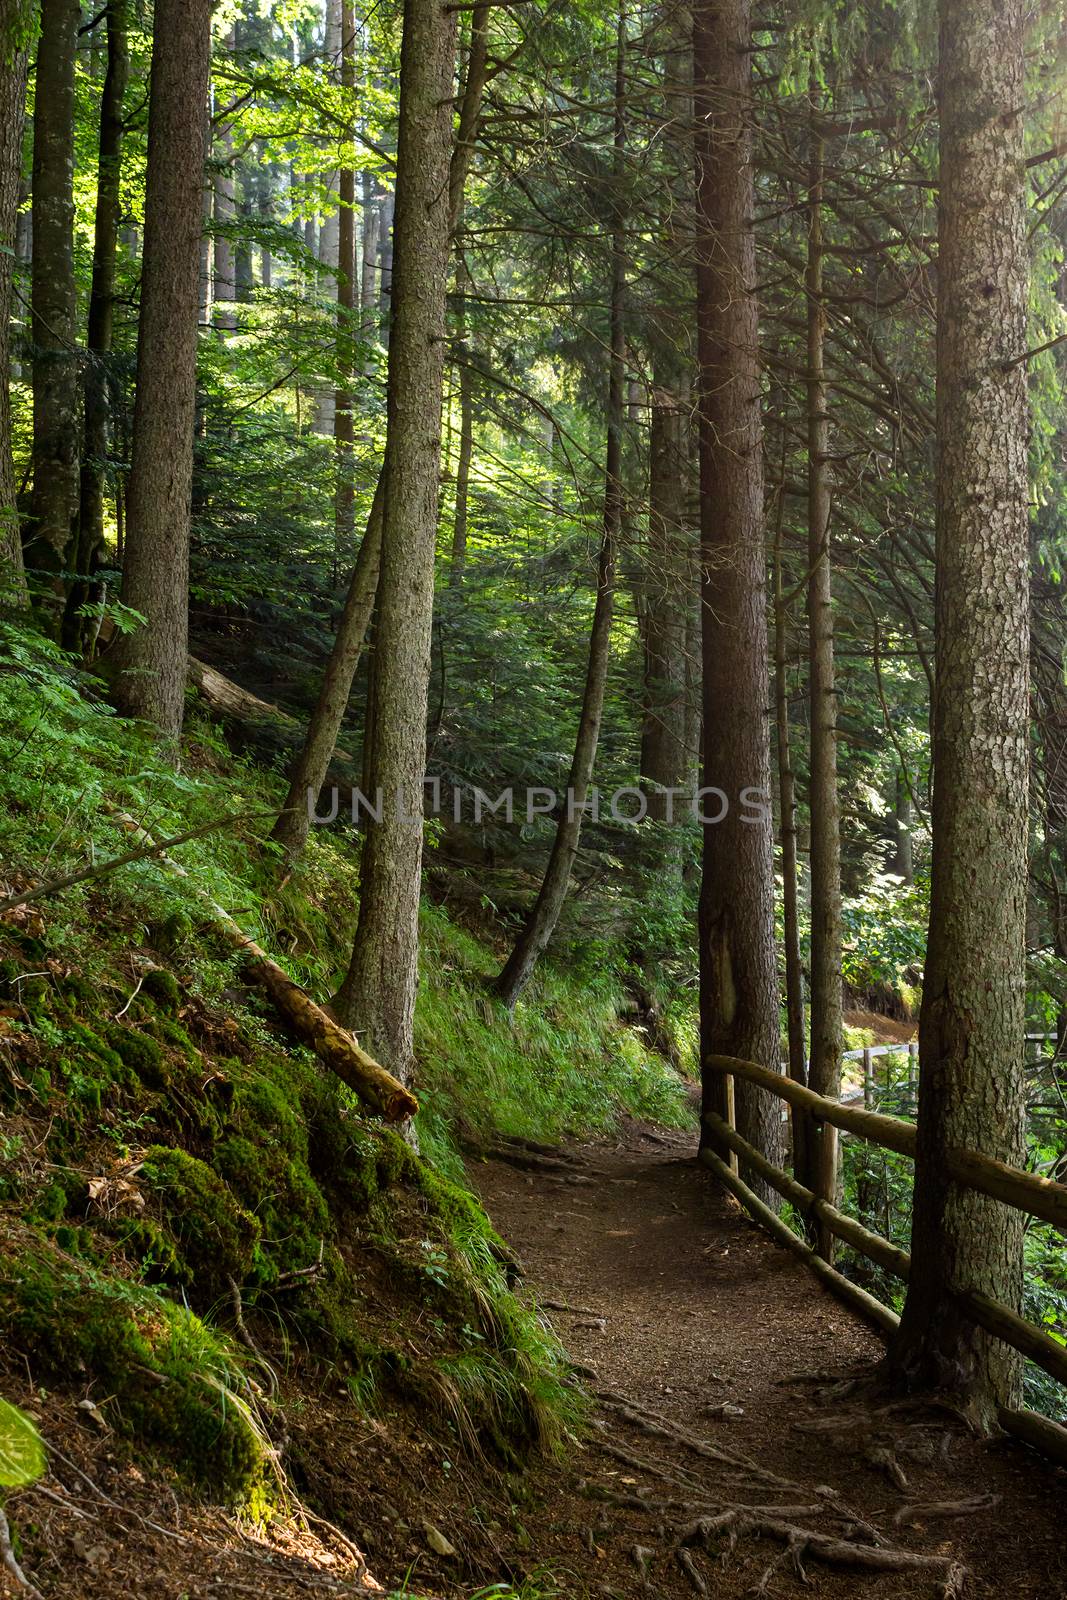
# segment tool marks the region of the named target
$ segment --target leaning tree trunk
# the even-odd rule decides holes
[[[0,611],[25,609],[28,600],[21,546],[12,445],[9,382],[10,358],[10,313],[20,187],[22,143],[28,63],[22,6],[15,0],[0,0]]]
[[[77,0],[43,0],[36,72],[33,141],[33,250],[31,279],[33,368],[33,483],[26,554],[27,568],[36,570],[50,624],[58,629],[78,496],[79,466],[79,362],[73,226],[74,75],[77,35],[81,14]]]
[[[617,38],[614,140],[612,270],[610,301],[610,350],[603,532],[597,569],[597,590],[583,699],[567,790],[546,871],[531,912],[495,984],[494,990],[510,1010],[518,999],[557,926],[563,908],[580,839],[582,821],[593,774],[608,673],[614,605],[615,574],[623,510],[622,457],[625,363],[625,212],[622,191],[625,144],[625,13],[620,9]]]
[[[311,815],[332,760],[372,615],[379,574],[384,500],[384,475],[380,474],[367,524],[330,655],[302,747],[293,766],[287,796],[270,836],[284,848],[288,860],[297,858],[307,841]]]
[[[382,820],[370,826],[363,852],[359,919],[351,962],[335,1003],[340,1020],[366,1034],[371,1051],[402,1079],[412,1072],[421,872],[423,791],[440,462],[440,426],[445,347],[445,309],[450,230],[448,185],[457,14],[437,0],[405,0],[401,57],[392,328],[389,353],[385,490],[375,678],[378,707],[373,755],[374,782],[384,796]]]
[[[839,1097],[843,1043],[841,955],[840,811],[837,776],[837,715],[834,660],[834,624],[830,549],[831,499],[828,398],[824,361],[825,311],[823,296],[823,142],[816,129],[813,102],[808,202],[807,300],[808,578],[807,606],[809,645],[810,752],[809,794],[811,906],[809,1087],[826,1098]],[[807,1126],[812,1148],[802,1181],[823,1193],[836,1187],[837,1132],[825,1124]],[[820,1228],[820,1252],[829,1260],[833,1252],[833,1235]]]
[[[153,33],[144,242],[136,389],[122,600],[145,616],[145,625],[119,639],[114,647],[115,701],[124,713],[146,719],[175,741],[181,733],[188,650],[188,578],[195,405],[200,246],[205,149],[203,110],[208,91],[213,0],[156,0]]]
[[[744,1057],[776,1070],[779,1062],[778,989],[774,939],[773,852],[771,809],[761,427],[751,122],[751,0],[702,0],[693,11],[697,181],[696,224],[699,392],[704,784],[725,797],[710,796],[704,815],[723,819],[705,822],[699,920],[701,1053]],[[740,1080],[736,1086],[736,1120],[742,1135],[773,1160],[780,1154],[781,1130],[777,1100]],[[728,1115],[730,1083],[707,1067],[703,1075],[704,1110]],[[775,1196],[751,1173],[750,1181],[772,1205]]]
[[[101,98],[94,248],[87,331],[87,362],[84,387],[85,424],[75,562],[76,577],[69,591],[64,619],[64,641],[69,650],[84,647],[93,627],[79,612],[89,598],[93,576],[104,545],[104,507],[109,437],[111,379],[108,367],[113,332],[116,258],[120,212],[120,183],[124,127],[123,103],[129,71],[126,0],[111,0],[107,7],[107,66]]]
[[[920,1028],[920,1082],[911,1279],[891,1365],[909,1385],[947,1390],[966,1401],[980,1424],[993,1423],[998,1405],[1017,1401],[1021,1362],[1011,1350],[971,1324],[953,1298],[956,1289],[976,1290],[1018,1309],[1021,1293],[1023,1216],[946,1179],[946,1149],[975,1148],[1017,1166],[1025,1165],[1023,1077],[1028,800],[1028,420],[1025,375],[1028,281],[1024,187],[1024,14],[1019,0],[940,0],[940,150],[937,387],[938,475],[932,901]]]

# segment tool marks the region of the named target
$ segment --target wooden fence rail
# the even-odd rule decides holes
[[[820,1171],[817,1194],[771,1162],[738,1133],[732,1117],[733,1095],[725,1096],[728,1118],[706,1113],[703,1123],[719,1148],[731,1152],[730,1162],[708,1147],[701,1150],[701,1160],[775,1239],[800,1257],[833,1292],[890,1334],[900,1324],[896,1312],[836,1270],[829,1261],[828,1236],[838,1238],[901,1281],[907,1281],[912,1260],[907,1252],[844,1213],[825,1196],[837,1193],[834,1174]],[[915,1157],[918,1132],[912,1123],[828,1099],[787,1077],[736,1057],[710,1056],[706,1065],[725,1076],[730,1087],[737,1076],[769,1091],[824,1129],[841,1129],[905,1156]],[[1012,1167],[980,1152],[962,1149],[947,1152],[946,1165],[954,1181],[1067,1230],[1067,1186]],[[977,1325],[1027,1357],[1067,1386],[1067,1349],[1006,1305],[974,1290],[958,1293],[959,1305]],[[1001,1426],[1062,1464],[1067,1464],[1067,1429],[1033,1412],[1001,1409]],[[816,1226],[819,1248],[813,1247],[758,1198],[734,1168],[738,1158]]]

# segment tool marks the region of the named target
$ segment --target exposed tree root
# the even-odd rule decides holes
[[[8,1522],[2,1506],[0,1506],[0,1568],[8,1572],[15,1582],[33,1600],[44,1600],[40,1592],[22,1570],[15,1556]]]
[[[937,1582],[940,1600],[960,1600],[966,1576],[965,1568],[951,1557],[924,1555],[898,1549],[856,1543],[796,1525],[754,1510],[733,1508],[697,1520],[680,1535],[679,1548],[700,1547],[713,1554],[724,1539],[728,1554],[746,1534],[783,1541],[786,1546],[784,1561],[790,1562],[800,1579],[806,1579],[802,1561],[807,1555],[828,1565],[872,1572],[909,1572],[928,1575]],[[783,1566],[783,1558],[777,1559],[762,1577],[756,1593],[766,1594],[770,1579]]]

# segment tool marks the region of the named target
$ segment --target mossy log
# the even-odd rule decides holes
[[[159,858],[173,873],[186,878],[232,944],[246,956],[250,974],[261,985],[294,1031],[316,1054],[318,1058],[359,1096],[363,1103],[391,1122],[402,1122],[418,1111],[417,1098],[395,1077],[360,1047],[354,1038],[284,972],[268,954],[243,931],[231,915],[194,882],[179,864],[160,852]],[[153,842],[145,829],[129,814],[113,808],[112,815],[127,830],[149,845]]]

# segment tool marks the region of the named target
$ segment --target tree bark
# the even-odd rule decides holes
[[[823,142],[817,131],[814,98],[811,113],[806,284],[807,322],[808,570],[807,606],[809,651],[810,751],[809,792],[811,903],[809,1087],[827,1098],[839,1097],[843,1041],[842,1009],[840,811],[837,780],[837,717],[834,656],[834,629],[830,535],[832,503],[829,469],[829,413],[824,359],[825,311],[823,296]],[[818,1181],[835,1191],[822,1196],[836,1204],[836,1133],[824,1125],[811,1127],[810,1161],[800,1180],[816,1188]],[[835,1243],[826,1229],[820,1230],[820,1251],[830,1260]]]
[[[107,64],[101,96],[93,265],[87,325],[87,361],[84,390],[85,424],[74,578],[68,595],[64,623],[64,641],[68,649],[83,649],[94,624],[77,614],[90,597],[93,576],[104,546],[104,509],[110,427],[110,375],[108,363],[112,346],[123,134],[123,104],[129,71],[126,0],[111,0],[107,7]]]
[[[705,824],[699,922],[701,1054],[730,1054],[776,1067],[779,1059],[778,992],[774,939],[772,818],[769,803],[770,769],[759,366],[750,93],[751,0],[702,0],[694,9],[697,206],[696,226],[699,392],[704,784],[725,794],[725,816]],[[737,1128],[771,1160],[781,1155],[781,1123],[774,1099],[741,1080],[736,1089]],[[704,1071],[703,1093],[705,1109],[727,1115],[729,1086],[720,1074]],[[754,1173],[748,1181],[773,1206],[777,1199]],[[745,790],[761,795],[758,813],[742,802]],[[716,816],[724,804],[712,794],[704,814]]]
[[[79,462],[79,363],[73,227],[74,76],[77,33],[81,18],[78,0],[43,0],[36,72],[33,144],[33,236],[31,337],[33,349],[33,485],[25,556],[27,568],[40,574],[37,582],[50,623],[58,632],[78,496]]]
[[[448,200],[452,86],[456,43],[456,13],[435,0],[405,0],[400,81],[392,335],[390,339],[382,553],[377,603],[376,689],[379,709],[373,755],[374,782],[383,792],[382,822],[370,825],[363,852],[360,911],[352,959],[335,1004],[342,1021],[368,1035],[371,1051],[403,1080],[412,1070],[422,848],[423,789],[440,462],[440,426],[445,347],[445,306],[450,227]]]
[[[361,317],[360,324],[362,341],[369,347],[376,337],[378,317],[377,283],[380,215],[374,189],[373,175],[365,170],[362,175],[362,250],[360,296]],[[374,357],[368,347],[364,361],[364,375],[371,376],[374,370]]]
[[[0,372],[0,612],[25,609],[29,601],[22,556],[12,445],[9,381],[10,365],[10,328],[18,210],[20,199],[21,163],[28,61],[21,7],[12,0],[2,0],[0,7],[0,247]]]
[[[188,639],[188,576],[195,402],[200,241],[205,150],[203,110],[208,91],[213,0],[156,0],[150,94],[144,247],[131,472],[129,482],[122,600],[146,617],[146,624],[115,642],[115,702],[125,714],[145,718],[176,742],[182,727]]]
[[[1027,347],[1028,267],[1024,181],[1024,14],[1018,0],[940,0],[940,150],[937,387],[938,470],[932,901],[920,1029],[920,1080],[911,1280],[891,1367],[910,1385],[948,1390],[967,1402],[980,1424],[995,1426],[997,1404],[1015,1404],[1021,1378],[1019,1357],[960,1314],[953,1289],[976,1290],[1018,1309],[1021,1292],[1023,1215],[948,1181],[944,1152],[957,1145],[1025,1166],[1023,1067],[1028,792],[1029,591],[1028,576],[1028,424],[1025,369],[1016,359]]]
[[[617,34],[612,205],[613,209],[610,306],[610,340],[603,532],[598,561],[597,588],[584,693],[566,794],[544,878],[531,912],[493,988],[509,1009],[513,1008],[555,930],[563,908],[577,851],[597,750],[610,657],[616,567],[623,512],[622,451],[625,374],[626,217],[622,189],[625,155],[626,20],[620,7]]]

